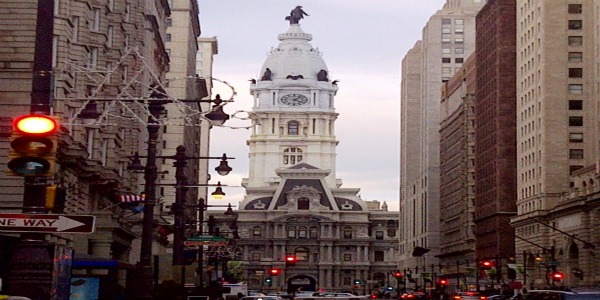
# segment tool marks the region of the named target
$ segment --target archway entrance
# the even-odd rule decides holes
[[[316,293],[317,287],[317,280],[311,276],[305,275],[294,275],[287,280],[287,292],[290,294],[300,291],[315,291]]]

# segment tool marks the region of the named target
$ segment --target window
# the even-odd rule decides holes
[[[452,20],[451,19],[443,18],[441,21],[442,25],[450,25],[452,24]]]
[[[464,20],[462,19],[455,19],[455,25],[464,25]]]
[[[568,13],[571,14],[581,14],[582,12],[582,5],[580,4],[568,4]]]
[[[295,238],[296,236],[296,234],[295,227],[291,227],[289,228],[288,229],[288,238]]]
[[[344,227],[343,232],[343,238],[346,239],[352,239],[352,228],[350,227]]]
[[[570,149],[569,152],[569,158],[572,159],[583,159],[584,157],[583,149]]]
[[[583,133],[569,133],[569,142],[578,143],[582,143],[583,141]]]
[[[583,74],[583,69],[581,68],[569,68],[569,77],[572,78],[582,78]]]
[[[582,44],[582,36],[569,36],[568,39],[568,45],[571,46],[581,46]]]
[[[91,67],[96,67],[98,58],[98,48],[96,47],[90,47],[88,54],[88,66]]]
[[[583,58],[582,52],[569,52],[569,62],[582,62]]]
[[[108,47],[112,47],[113,45],[114,27],[111,25],[110,24],[107,28],[107,45]]]
[[[289,123],[288,121],[287,131],[288,135],[298,135],[299,133],[299,123],[296,121],[290,121]]]
[[[464,48],[455,48],[455,49],[454,53],[457,54],[463,54],[464,52]]]
[[[352,255],[349,253],[344,253],[343,256],[343,260],[347,262],[353,261],[352,260]]]
[[[166,21],[166,25],[167,27],[171,27],[172,25],[172,20],[171,18],[167,18]]]
[[[73,28],[72,33],[72,41],[74,42],[78,41],[79,31],[79,24],[80,18],[77,16],[73,16],[71,20]]]
[[[442,77],[442,82],[444,82],[444,83],[449,81],[450,79],[450,77]]]
[[[572,94],[582,94],[583,92],[583,85],[581,84],[569,84],[569,93]]]
[[[462,34],[464,31],[464,29],[462,28],[455,28],[454,32],[457,34]]]
[[[455,59],[455,63],[462,63],[464,62],[464,58],[460,57],[460,58],[458,57],[456,58]]]
[[[451,58],[449,57],[443,57],[442,59],[442,63],[451,63]]]
[[[262,228],[259,226],[255,226],[253,229],[253,236],[256,237],[261,237],[262,235]]]
[[[290,165],[294,165],[302,161],[302,149],[298,148],[288,148],[284,150],[283,157],[283,164]]]
[[[172,36],[171,34],[166,34],[165,40],[167,41],[165,42],[171,42]]]
[[[124,16],[124,20],[125,22],[129,22],[131,17],[131,4],[127,3],[125,7]]]
[[[464,39],[462,38],[455,38],[455,43],[459,43],[460,44],[464,43]]]
[[[108,0],[108,9],[111,11],[115,10],[114,9],[114,0]]]
[[[375,234],[375,238],[378,240],[383,240],[384,234],[384,232],[382,231],[376,231]]]
[[[252,260],[255,261],[260,261],[261,257],[261,256],[260,252],[256,252],[252,253]]]
[[[311,227],[309,231],[310,238],[318,238],[318,227]]]
[[[295,255],[297,260],[300,261],[308,261],[309,257],[309,253],[307,248],[297,248],[295,251],[294,255]]]
[[[583,168],[583,166],[577,165],[571,165],[570,167],[569,165],[570,173],[571,174],[576,171],[582,168]]]
[[[449,34],[451,33],[451,29],[449,28],[442,28],[442,34]]]
[[[568,26],[569,30],[581,30],[582,28],[582,20],[569,20],[568,22]]]
[[[310,206],[310,203],[308,198],[299,198],[297,201],[297,209],[300,210],[309,210]]]
[[[383,262],[384,260],[384,251],[374,251],[374,260],[378,262]]]
[[[449,67],[442,67],[442,74],[451,74],[451,68]]]
[[[89,30],[98,31],[100,27],[100,14],[101,12],[99,8],[94,8],[92,11],[92,16],[89,24],[90,24]]]
[[[301,238],[307,238],[307,228],[305,227],[299,227],[298,233],[298,237]]]
[[[583,108],[583,104],[582,100],[569,100],[569,110],[582,110]]]
[[[583,117],[579,116],[570,116],[569,119],[569,126],[576,126],[578,127],[583,126]]]

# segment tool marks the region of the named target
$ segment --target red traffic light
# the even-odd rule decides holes
[[[480,266],[484,269],[491,269],[494,265],[493,261],[487,260],[485,260],[480,262]]]
[[[285,258],[285,260],[286,264],[290,265],[294,265],[297,261],[297,257],[293,255],[287,255]]]
[[[439,285],[442,286],[447,286],[448,284],[448,280],[444,279],[440,279],[438,282]]]
[[[53,116],[29,114],[17,117],[13,122],[13,128],[10,138],[10,145],[11,149],[8,154],[8,161],[6,174],[10,176],[52,176],[55,169],[56,154],[58,146],[58,131],[59,125],[57,120]]]
[[[271,268],[273,269],[269,269],[269,274],[273,276],[276,276],[281,274],[281,270],[276,268]]]
[[[554,272],[551,274],[551,278],[556,281],[559,281],[565,278],[564,274],[560,272]]]
[[[58,123],[53,117],[45,115],[25,115],[17,118],[13,121],[14,130],[22,134],[27,135],[49,135],[57,132],[58,128]]]
[[[394,277],[396,278],[400,278],[403,277],[403,273],[402,273],[398,271],[394,273]]]

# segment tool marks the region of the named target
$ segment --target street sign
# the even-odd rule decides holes
[[[13,232],[43,232],[66,233],[84,233],[86,234],[94,232],[95,226],[95,216],[87,215],[65,215],[43,214],[0,214],[0,231]]]
[[[225,237],[217,236],[203,235],[199,235],[201,236],[193,236],[188,238],[184,243],[185,246],[227,246],[229,239]]]

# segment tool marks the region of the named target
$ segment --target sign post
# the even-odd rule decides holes
[[[47,214],[0,214],[0,232],[4,231],[9,232],[36,232],[43,233],[47,232],[56,233],[75,233],[86,234],[93,233],[95,228],[95,216],[87,215],[69,215]]]

